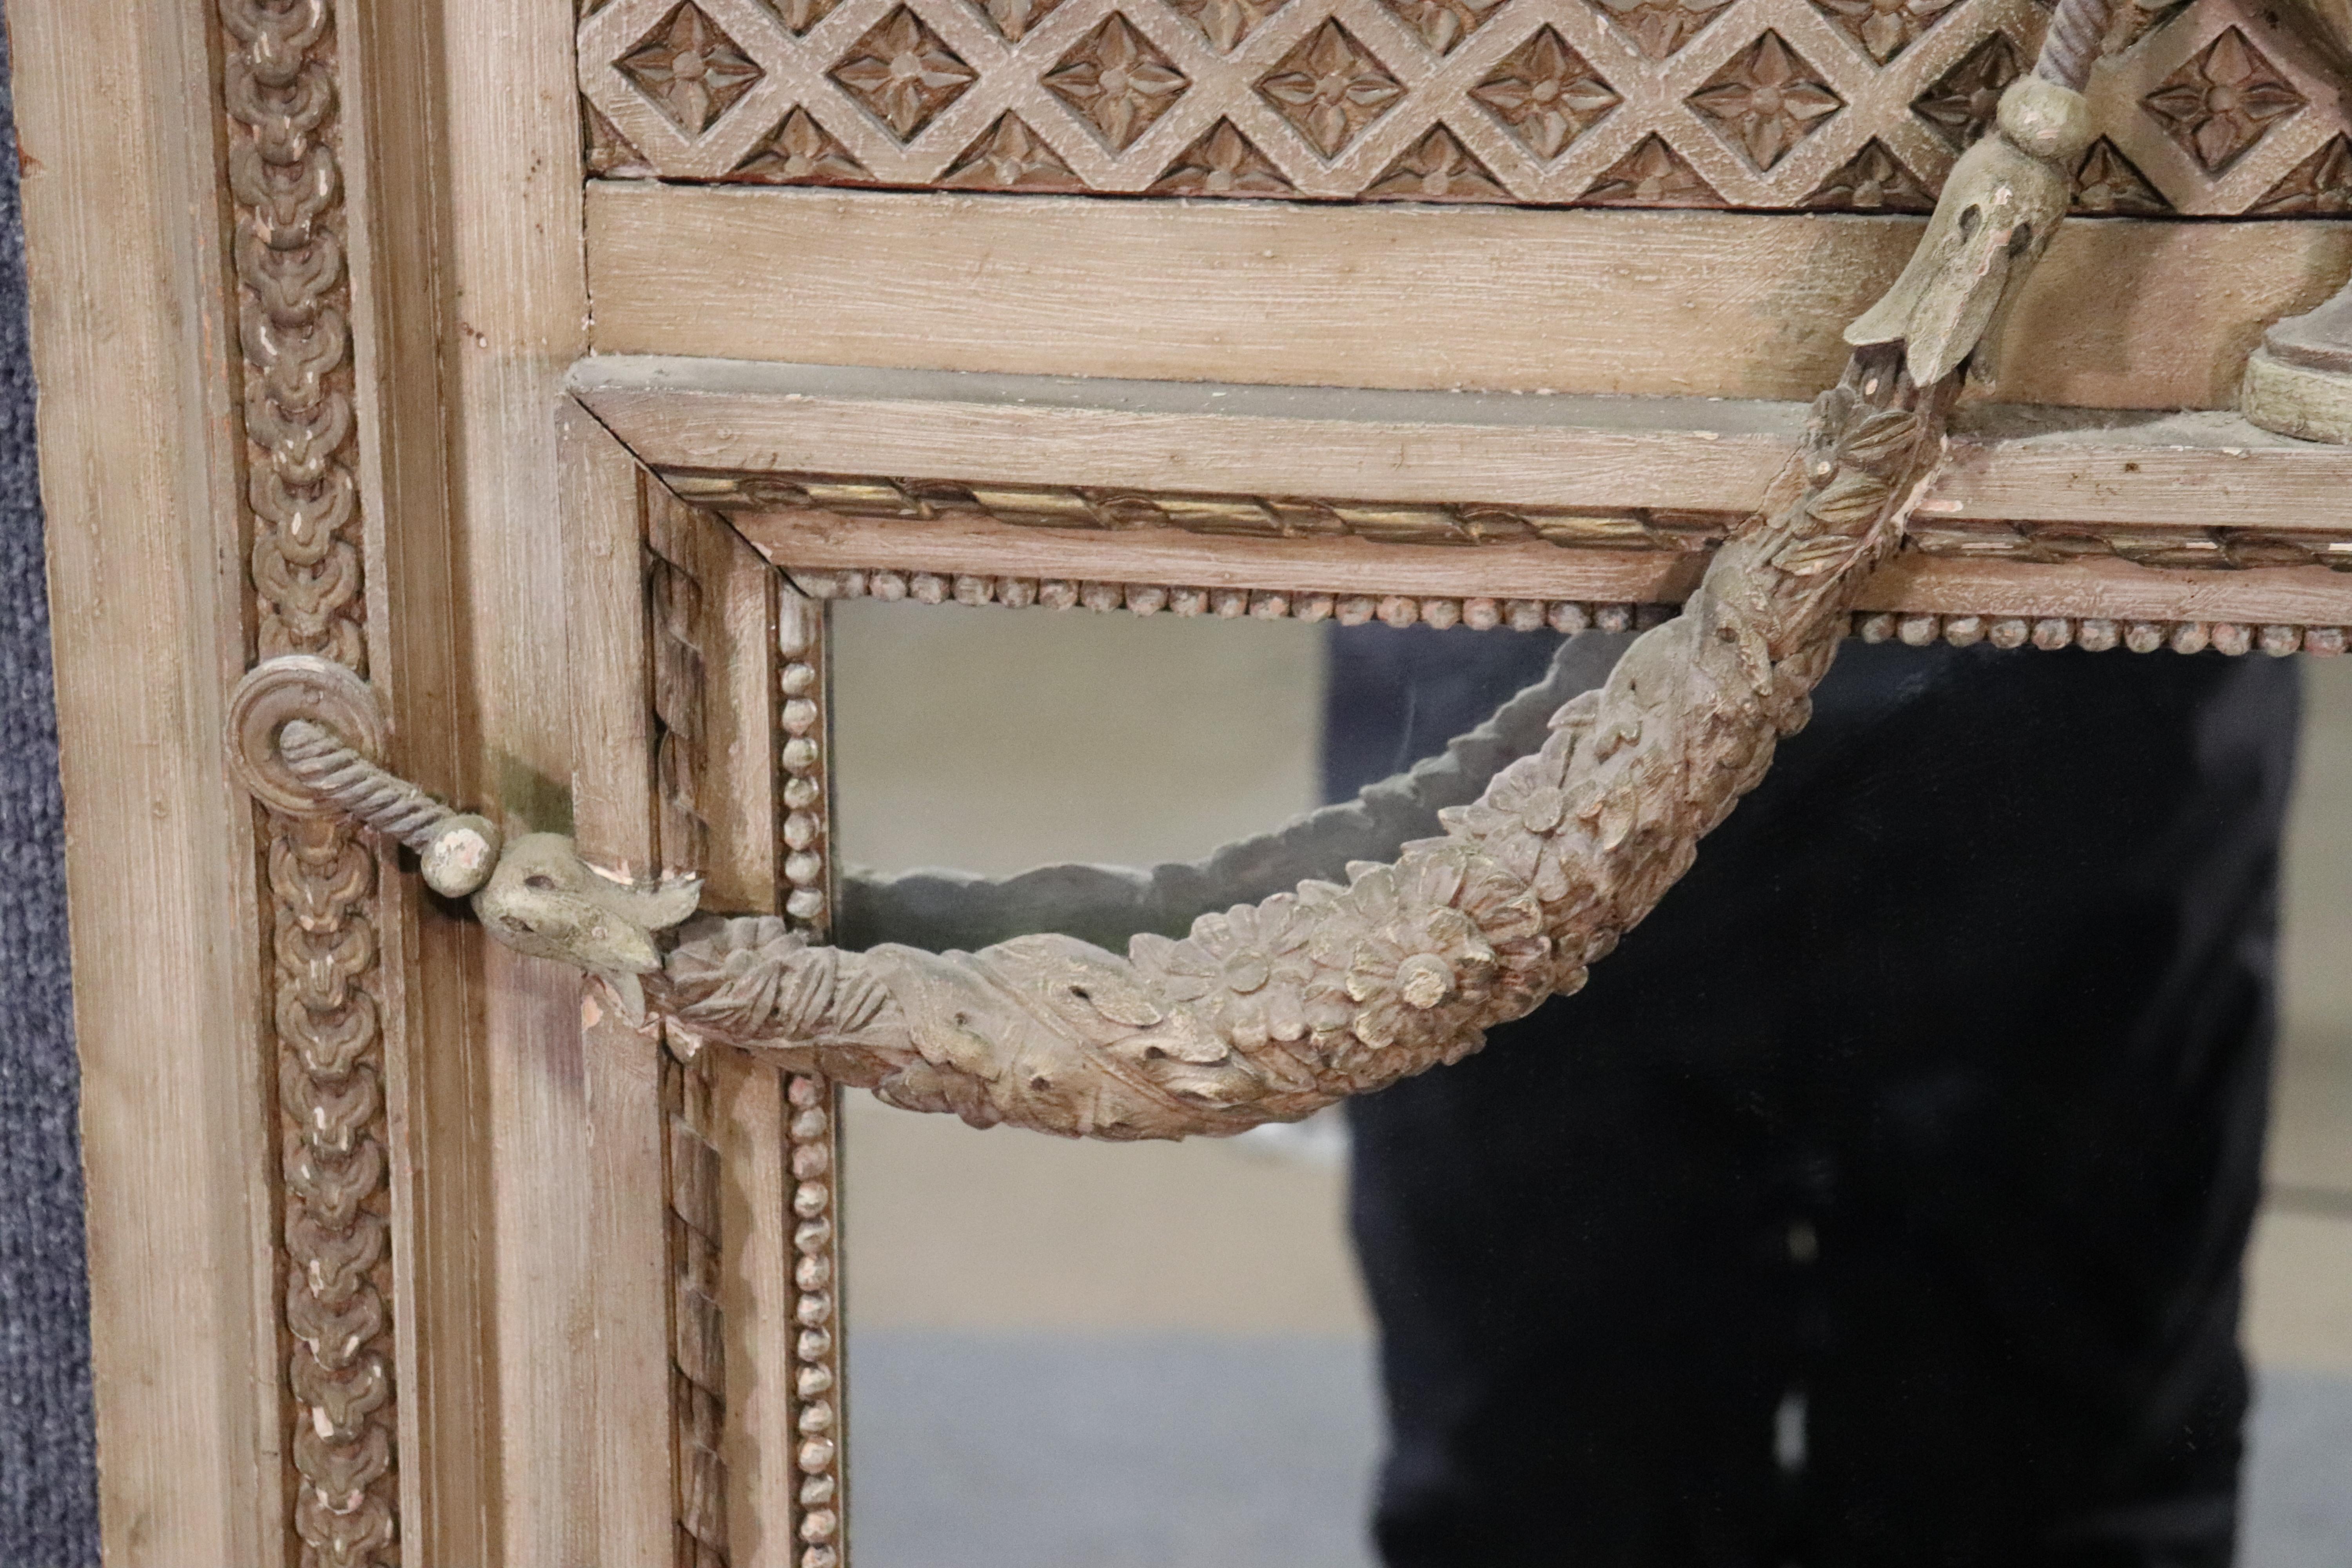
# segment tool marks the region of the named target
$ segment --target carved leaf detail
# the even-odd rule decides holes
[[[2262,216],[2337,216],[2352,210],[2352,141],[2339,133],[2326,142],[2263,195],[2251,210]]]
[[[869,184],[874,176],[804,109],[794,108],[773,134],[750,152],[729,176],[730,181],[766,184]]]
[[[614,63],[687,136],[699,136],[765,75],[730,35],[690,0],[684,0],[637,46]]]
[[[1257,92],[1328,160],[1338,155],[1364,128],[1390,110],[1404,95],[1404,86],[1336,19],[1328,20],[1297,45],[1257,85]]]
[[[1373,199],[1434,201],[1508,201],[1508,193],[1482,163],[1465,150],[1447,127],[1440,122],[1399,158],[1368,188],[1367,196]]]
[[[1279,10],[1286,0],[1167,0],[1171,8],[1192,22],[1213,48],[1222,53],[1229,53],[1247,39],[1266,19]]]
[[[1801,205],[1808,208],[1868,212],[1929,213],[1935,206],[1935,195],[1879,139],[1872,138],[1853,157],[1825,179]]]
[[[1006,113],[959,156],[940,183],[950,187],[1003,190],[1082,190],[1085,184],[1065,162],[1017,115]]]
[[[1612,20],[1628,34],[1649,58],[1662,60],[1674,55],[1732,4],[1734,0],[1598,0]]]
[[[902,142],[911,138],[971,86],[978,74],[948,47],[915,12],[901,4],[862,37],[829,75]]]
[[[1445,56],[1499,11],[1507,0],[1382,0],[1389,9],[1421,38],[1423,44],[1434,53]]]
[[[2147,216],[2170,212],[2173,206],[2110,138],[2102,136],[2086,152],[2075,174],[2074,209],[2090,213]]]
[[[1973,143],[1993,121],[2002,90],[2024,70],[2024,57],[2007,36],[1997,31],[1988,37],[1912,102],[1913,112],[1931,125],[1956,152]]]
[[[1814,68],[1789,47],[1777,32],[1767,31],[1747,50],[1729,60],[1689,100],[1691,106],[1715,123],[1759,172],[1767,171],[1843,106],[1843,100],[1821,79]]]
[[[1166,169],[1150,188],[1153,194],[1225,196],[1277,196],[1296,194],[1294,185],[1228,119],[1221,119]]]
[[[1069,51],[1042,79],[1047,89],[1076,110],[1114,152],[1122,152],[1173,105],[1191,84],[1181,72],[1120,13],[1114,12]]]
[[[2206,49],[2181,66],[2143,100],[2146,110],[2210,174],[2223,172],[2261,142],[2273,123],[2303,109],[2306,100],[2235,26],[2226,28]]]
[[[1652,133],[1601,174],[1580,199],[1591,205],[1675,207],[1718,207],[1726,205],[1721,195],[1662,138]]]
[[[1501,60],[1471,91],[1471,95],[1539,159],[1551,160],[1622,101],[1619,94],[1548,24]]]

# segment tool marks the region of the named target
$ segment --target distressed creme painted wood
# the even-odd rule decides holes
[[[576,395],[644,461],[660,469],[841,474],[1436,503],[1741,510],[1755,507],[1803,430],[1802,403],[1453,395],[855,371],[700,360],[595,359],[572,377]],[[2280,437],[2229,414],[2058,414],[1988,406],[1958,419],[1951,465],[1921,510],[1923,519],[2012,519],[2324,530],[2342,527],[2352,451]]]
[[[936,369],[1299,384],[1766,398],[1807,398],[1838,374],[1845,352],[1838,335],[1897,275],[1923,225],[1917,219],[1457,207],[1139,203],[1079,199],[684,187],[601,182],[589,188],[587,246],[596,351]],[[2062,227],[2013,322],[2006,401],[2155,409],[2232,406],[2239,368],[2268,322],[2319,303],[2352,268],[2352,226],[2336,220],[2197,223],[2087,219]]]
[[[102,1534],[117,1568],[232,1563],[271,1568],[289,1560],[270,1201],[277,1134],[264,1058],[253,812],[221,764],[222,709],[246,658],[232,395],[224,363],[224,194],[215,184],[212,63],[201,11],[98,11],[53,0],[21,0],[10,12],[51,588],[82,1100]]]

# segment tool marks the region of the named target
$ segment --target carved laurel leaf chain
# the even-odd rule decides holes
[[[398,1562],[385,1110],[375,927],[376,853],[347,819],[266,815],[282,1154],[282,1236],[296,1532],[306,1568],[356,1568]],[[333,27],[326,0],[220,0],[227,156],[252,546],[249,561],[260,655],[316,654],[362,674],[366,666],[360,529]]]
[[[1347,886],[1318,882],[1197,921],[1186,940],[1138,936],[1126,961],[1065,937],[1027,936],[967,954],[885,946],[856,955],[815,946],[773,920],[724,921],[689,933],[656,984],[656,1002],[685,1026],[866,1086],[889,1103],[1077,1136],[1126,1139],[1227,1131],[1296,1116],[1476,1050],[1484,1026],[1524,1015],[1549,994],[1571,990],[1689,865],[1698,841],[1764,773],[1779,737],[1802,725],[1864,577],[1890,553],[1940,454],[1948,382],[1922,395],[1884,351],[1869,350],[1816,405],[1809,443],[1776,491],[1785,499],[1720,549],[1683,614],[1637,638],[1603,687],[1567,703],[1540,750],[1502,770],[1474,805],[1443,815],[1446,837],[1406,845],[1394,865],[1357,865]]]
[[[676,1562],[682,1568],[724,1568],[729,1560],[727,1521],[728,1472],[722,1450],[725,1418],[725,1340],[719,1281],[723,1246],[719,1198],[721,1159],[716,1138],[712,1069],[708,1057],[664,1029],[661,1066],[665,1179],[667,1189],[667,1250],[672,1282],[671,1322]],[[647,531],[647,583],[653,619],[651,644],[656,779],[661,858],[666,866],[693,870],[706,862],[709,834],[697,794],[702,773],[707,669],[702,589],[681,541],[658,522]]]

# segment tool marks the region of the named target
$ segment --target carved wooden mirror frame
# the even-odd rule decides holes
[[[226,0],[112,12],[19,0],[15,25],[66,757],[108,1542],[122,1563],[837,1563],[844,1516],[831,1089],[812,1075],[636,1030],[605,993],[498,943],[421,887],[397,847],[336,817],[256,810],[222,762],[235,687],[256,660],[297,655],[363,676],[382,761],[442,799],[574,838],[590,859],[634,876],[698,870],[711,908],[823,927],[831,909],[822,595],[1517,627],[1646,625],[1683,601],[1805,444],[1802,400],[1838,375],[1841,330],[1895,279],[1917,227],[1893,217],[1791,222],[1750,212],[1549,211],[1688,174],[1721,205],[1853,208],[1855,184],[1903,185],[1864,145],[1819,141],[1768,168],[1685,108],[1749,42],[1648,38],[1640,6],[1545,14],[1592,49],[1625,32],[1625,120],[1549,162],[1475,93],[1512,40],[1446,44],[1446,6],[1339,3],[1455,121],[1381,124],[1329,159],[1264,94],[1189,103],[1112,152],[1045,133],[1048,100],[992,79],[911,142],[874,124],[827,149],[807,129],[866,90],[798,57],[893,25],[878,0],[775,13],[711,1],[763,54],[775,138],[740,116],[688,145],[619,93],[646,5],[464,0],[409,16],[330,0]],[[1906,502],[1912,548],[1856,584],[1851,631],[1874,639],[2335,654],[2352,625],[2346,449],[2273,437],[2226,411],[2263,321],[2320,303],[2352,255],[2344,224],[2147,220],[2062,230],[2002,395],[2050,409],[1963,408],[1934,485]],[[2153,168],[2194,216],[2328,211],[2347,145],[2314,63],[2218,0],[2133,79],[2097,85],[2079,194],[2129,212]],[[1964,0],[1880,81],[1836,9],[1753,0],[1900,132],[1873,145],[1924,195],[1958,153],[1927,108],[1983,97],[1983,51],[2024,26],[2030,0]],[[2133,107],[2208,65],[2251,35],[2312,112],[2214,161]],[[1070,0],[1029,53],[1124,45],[1098,0]],[[1300,11],[1234,55],[1273,72],[1327,29]],[[1673,113],[1709,138],[1666,168],[1643,138]],[[1161,205],[1091,197],[1181,193],[1190,247],[1160,246]],[[733,191],[717,184],[888,182],[941,188]],[[958,47],[1010,69],[976,16]],[[1230,190],[1365,205],[1218,204]],[[1217,125],[1281,155],[1243,169]]]

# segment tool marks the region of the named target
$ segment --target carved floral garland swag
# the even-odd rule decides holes
[[[1717,552],[1681,615],[1637,638],[1602,685],[1560,706],[1539,749],[1503,767],[1475,803],[1439,813],[1444,836],[1404,844],[1393,863],[1352,863],[1346,886],[1319,881],[1195,921],[1184,940],[1136,935],[1125,959],[1064,935],[1027,935],[966,953],[883,944],[859,953],[812,943],[773,917],[700,921],[664,956],[652,935],[691,913],[696,888],[623,889],[582,865],[566,839],[535,834],[501,847],[489,823],[450,814],[303,720],[278,731],[282,763],[315,797],[413,844],[441,891],[469,894],[488,930],[502,942],[600,973],[632,1016],[648,1007],[686,1037],[763,1053],[789,1070],[869,1088],[888,1104],[1074,1136],[1124,1140],[1225,1133],[1297,1117],[1478,1050],[1486,1029],[1574,989],[1692,864],[1698,843],[1767,773],[1778,741],[1803,727],[1864,581],[1889,556],[1944,458],[1944,419],[1965,374],[1983,375],[2006,309],[2067,207],[2070,170],[2091,137],[2080,86],[2106,23],[2101,0],[2064,0],[2036,68],[2003,94],[1996,129],[1961,157],[1912,261],[1887,296],[1846,331],[1856,350],[1843,380],[1815,401],[1806,442],[1759,512]]]

